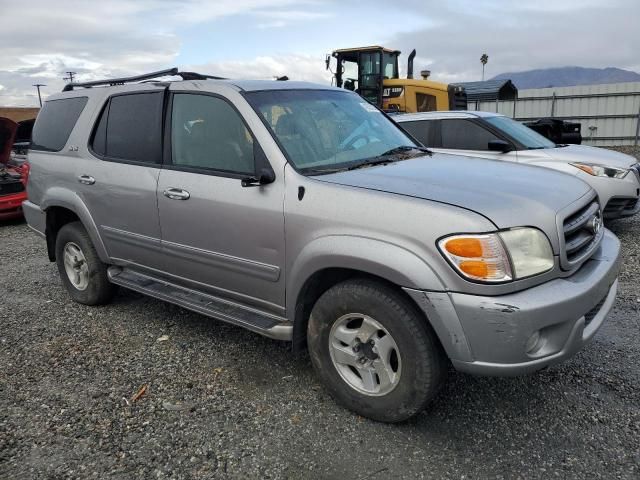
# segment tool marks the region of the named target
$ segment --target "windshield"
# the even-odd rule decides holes
[[[269,90],[245,94],[246,98],[264,119],[292,163],[301,172],[320,172],[324,169],[346,168],[386,154],[399,147],[416,147],[415,143],[392,122],[377,109],[356,94],[341,91],[321,90]]]
[[[557,145],[523,124],[505,116],[495,116],[493,117],[485,117],[485,120],[490,124],[509,135],[515,140],[521,144],[527,149],[534,149],[553,148]]]

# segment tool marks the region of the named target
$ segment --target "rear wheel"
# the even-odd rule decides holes
[[[420,412],[434,396],[443,382],[447,367],[443,352],[432,330],[415,306],[398,291],[381,282],[365,279],[345,281],[333,287],[322,295],[313,308],[309,323],[308,342],[312,363],[325,385],[336,399],[355,412],[371,419],[388,422],[397,422],[405,420]]]
[[[97,305],[107,303],[111,300],[117,287],[108,281],[107,272],[108,266],[101,262],[88,234],[80,222],[72,222],[63,226],[58,233],[56,241],[56,261],[62,281],[73,300],[86,305]]]

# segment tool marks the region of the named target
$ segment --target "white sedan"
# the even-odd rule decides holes
[[[467,111],[451,111],[447,112],[428,112],[396,115],[392,117],[404,129],[423,144],[434,151],[531,164],[562,171],[579,177],[591,185],[598,193],[605,220],[630,216],[640,211],[640,165],[634,157],[607,149],[578,145],[557,145],[524,125],[505,116],[489,112]]]

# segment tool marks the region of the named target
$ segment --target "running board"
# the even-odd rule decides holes
[[[113,266],[108,269],[108,278],[113,283],[149,296],[175,304],[192,311],[223,321],[240,326],[273,339],[288,341],[292,339],[293,326],[283,318],[258,311],[218,297],[206,294],[124,268]]]

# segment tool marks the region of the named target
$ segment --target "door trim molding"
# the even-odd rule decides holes
[[[112,240],[132,245],[137,247],[150,248],[159,252],[161,251],[161,240],[157,238],[135,233],[104,225],[100,225],[100,228],[103,232],[104,236]]]
[[[276,283],[280,277],[280,267],[233,256],[208,250],[198,248],[164,240],[160,240],[164,252],[168,255],[181,259],[199,263],[203,263],[213,267],[225,269],[233,272],[251,275],[253,277]]]

